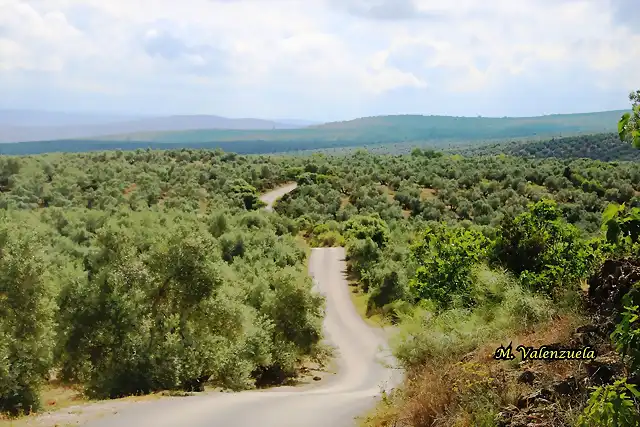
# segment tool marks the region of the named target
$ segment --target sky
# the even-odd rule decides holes
[[[640,87],[640,10],[633,0],[134,0],[0,0],[0,108],[155,115],[162,114],[211,114],[232,117],[289,118],[325,121],[386,114],[410,114],[476,116],[523,116],[627,109],[629,92]]]

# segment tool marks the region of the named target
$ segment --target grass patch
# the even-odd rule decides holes
[[[403,387],[384,399],[370,415],[362,420],[362,427],[389,427],[403,425],[418,427],[448,427],[495,426],[497,413],[504,407],[516,404],[519,396],[533,391],[532,386],[517,382],[521,367],[518,360],[501,362],[492,359],[496,348],[512,341],[514,349],[519,344],[538,347],[542,345],[566,341],[584,320],[578,313],[562,309],[545,297],[527,292],[512,276],[480,265],[474,269],[471,293],[476,304],[471,308],[455,307],[439,312],[426,303],[415,308],[412,312],[401,317],[400,332],[391,340],[394,353],[407,370],[407,378]],[[580,361],[560,361],[552,363],[537,361],[528,365],[539,379],[547,381],[564,378],[579,369]],[[566,414],[572,413],[567,407]]]

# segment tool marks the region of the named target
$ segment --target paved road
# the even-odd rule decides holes
[[[273,203],[278,199],[297,188],[297,183],[294,182],[281,187],[275,189],[269,192],[262,195],[260,199],[268,205],[264,208],[268,211],[273,211]]]
[[[356,425],[355,417],[362,415],[374,406],[383,389],[389,390],[398,385],[402,378],[400,371],[386,367],[391,360],[385,348],[385,339],[382,331],[368,326],[357,313],[351,302],[348,285],[343,274],[345,267],[343,248],[322,248],[312,250],[309,269],[317,290],[327,297],[326,315],[324,325],[325,333],[330,342],[337,347],[337,374],[317,383],[302,387],[286,387],[266,390],[235,393],[213,393],[184,398],[164,399],[132,406],[115,415],[90,423],[90,427],[130,427],[139,426],[162,427],[352,427]]]

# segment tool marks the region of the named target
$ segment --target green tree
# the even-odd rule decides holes
[[[487,239],[478,231],[461,228],[438,227],[427,229],[417,241],[412,245],[412,256],[418,266],[414,278],[410,280],[409,285],[415,296],[419,299],[431,300],[443,308],[449,307],[455,297],[461,298],[464,304],[472,303],[469,298],[470,274],[472,267],[484,257],[487,244]]]
[[[385,221],[376,215],[360,215],[353,217],[346,222],[344,228],[344,234],[347,239],[371,239],[379,248],[383,248],[387,243],[389,239],[389,228]]]
[[[588,273],[590,267],[595,260],[595,255],[581,238],[578,229],[561,218],[561,212],[554,201],[543,200],[530,206],[530,210],[515,217],[505,217],[497,231],[497,236],[492,249],[492,258],[517,275],[526,284],[534,290],[552,294],[557,287],[567,285]]]
[[[632,113],[624,113],[618,123],[618,131],[620,139],[631,143],[635,148],[640,148],[640,90],[630,93],[629,98],[632,103]]]
[[[47,271],[48,262],[44,254],[45,247],[42,237],[32,232],[12,230],[5,225],[0,227],[0,412],[27,413],[38,409],[40,404],[39,391],[52,366],[53,332],[53,312],[52,295],[47,285],[51,278]]]

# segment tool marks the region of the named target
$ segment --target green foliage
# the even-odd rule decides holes
[[[603,213],[602,218],[603,228],[606,232],[606,238],[609,243],[616,246],[623,251],[627,248],[633,248],[634,245],[640,242],[640,208],[637,207],[629,209],[625,204],[619,205],[612,202]]]
[[[51,303],[52,290],[46,286],[51,278],[48,271],[47,261],[44,254],[42,236],[16,225],[2,224],[0,228],[0,412],[27,413],[38,409],[40,404],[39,389],[52,368],[53,324],[54,307]]]
[[[632,112],[623,114],[618,123],[618,132],[619,136],[622,141],[630,142],[635,148],[640,148],[640,90],[630,93],[629,99],[632,103]]]
[[[344,226],[344,234],[347,239],[355,239],[364,240],[369,239],[373,241],[379,248],[383,248],[387,244],[389,237],[389,229],[387,224],[378,216],[361,216],[363,215],[353,217],[346,222]]]
[[[562,287],[570,287],[589,272],[592,264],[596,261],[596,256],[581,238],[577,229],[563,220],[555,202],[546,199],[531,206],[528,212],[523,213],[516,217],[506,217],[502,222],[497,232],[497,237],[492,249],[492,258],[514,273],[528,286],[533,290],[552,294]]]
[[[621,314],[620,320],[611,336],[611,338],[615,345],[618,352],[622,354],[623,358],[627,358],[630,371],[640,373],[640,284],[636,284],[624,297],[622,303],[624,310]]]
[[[456,307],[439,311],[433,303],[423,301],[407,314],[401,315],[400,332],[394,339],[392,345],[394,353],[401,363],[408,368],[417,367],[429,361],[450,360],[464,355],[478,346],[491,340],[499,340],[508,335],[531,327],[539,322],[549,320],[554,313],[554,309],[549,300],[542,296],[533,294],[522,288],[514,278],[506,272],[490,269],[484,265],[478,265],[473,267],[470,273],[470,292],[476,304],[470,308]]]
[[[377,266],[371,272],[369,279],[371,286],[368,302],[367,311],[370,314],[380,307],[394,320],[398,320],[396,310],[402,310],[403,306],[400,304],[393,305],[394,303],[408,299],[409,295],[408,282],[404,268],[396,261],[391,261]]]
[[[433,229],[427,229],[422,236],[412,247],[412,255],[418,265],[415,276],[410,282],[410,288],[418,299],[427,299],[433,301],[440,307],[446,307],[450,305],[454,298],[460,298],[465,305],[469,304],[469,290],[471,283],[469,275],[472,267],[484,257],[488,241],[482,234],[474,230],[466,230],[462,228],[452,228],[441,227]]]
[[[554,138],[535,141],[515,141],[487,144],[466,148],[454,149],[453,151],[472,156],[485,156],[506,154],[512,156],[522,157],[570,159],[576,159],[580,158],[598,160],[605,162],[618,161],[635,161],[640,160],[640,152],[627,142],[621,141],[618,133],[600,133],[558,138]]]
[[[595,388],[590,397],[587,406],[577,422],[577,427],[594,427],[605,426],[628,427],[637,427],[640,423],[640,414],[638,411],[638,401],[640,398],[640,393],[633,384],[627,383],[625,379],[617,381],[613,384],[606,385]]]
[[[264,202],[260,201],[257,192],[256,188],[252,186],[245,181],[241,179],[232,182],[230,186],[230,191],[233,195],[241,201],[243,206],[248,210],[252,210],[260,208],[265,206]]]
[[[0,192],[0,398],[0,411],[25,412],[37,408],[39,389],[52,369],[59,370],[61,379],[83,386],[89,396],[114,397],[160,390],[199,390],[207,379],[217,385],[237,389],[250,388],[267,380],[279,382],[294,374],[302,360],[322,357],[321,334],[322,298],[314,293],[305,268],[305,250],[297,245],[295,220],[259,211],[258,193],[284,182],[287,162],[268,158],[247,158],[233,154],[188,150],[157,152],[141,150],[127,153],[120,152],[73,155],[53,155],[18,159],[0,158],[4,180]],[[318,172],[329,170],[320,164]]]
[[[361,281],[361,282],[367,292],[370,282],[370,273],[373,267],[382,257],[382,252],[378,245],[370,238],[364,239],[352,239],[347,242],[346,253],[350,271],[354,272]]]

